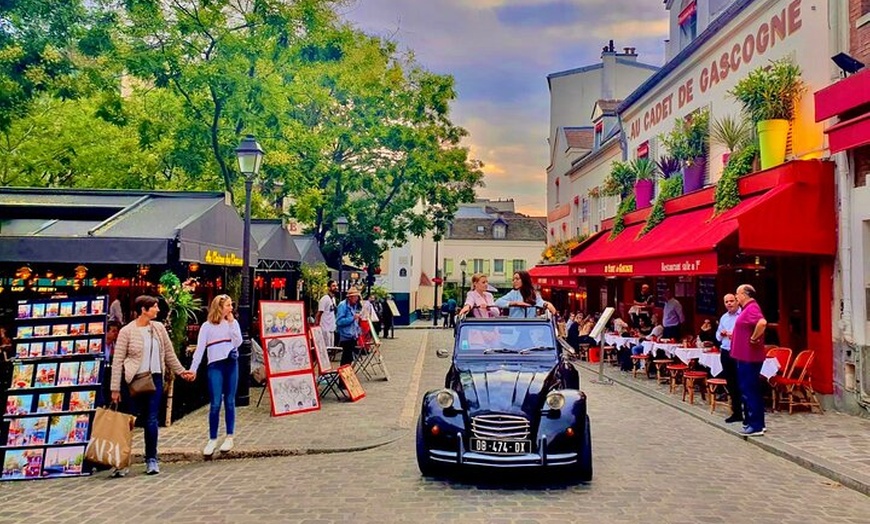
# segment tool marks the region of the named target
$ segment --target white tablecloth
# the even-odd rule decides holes
[[[615,334],[609,333],[604,334],[604,340],[607,345],[616,346],[618,347],[627,344],[633,346],[638,344],[639,339],[635,337],[623,337]]]
[[[676,348],[673,353],[684,363],[688,364],[690,360],[697,359],[699,364],[708,368],[712,376],[717,376],[724,370],[721,361],[721,353],[717,352],[704,352],[703,350],[695,348]],[[780,367],[777,359],[769,356],[763,363],[760,374],[768,379],[776,375]]]
[[[681,344],[662,343],[649,341],[644,341],[642,344],[644,349],[644,353],[654,355],[657,350],[661,350],[670,358],[674,357],[677,350],[683,347]]]

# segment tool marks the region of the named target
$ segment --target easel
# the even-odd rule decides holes
[[[599,342],[599,347],[602,347],[603,335],[604,330],[615,310],[614,307],[607,307],[602,313],[596,324],[590,334],[591,337]],[[604,358],[603,351],[599,351],[599,365],[598,378],[592,382],[605,385],[612,385],[614,381],[604,376]]]

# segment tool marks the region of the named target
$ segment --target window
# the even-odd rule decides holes
[[[583,197],[581,203],[581,222],[588,222],[589,218],[589,200],[587,197]]]
[[[496,274],[504,274],[504,259],[494,259],[493,264],[493,273]]]
[[[605,220],[607,216],[607,198],[598,198],[598,217],[599,221]]]
[[[401,268],[399,271],[399,277],[407,277],[407,269],[405,268]]]
[[[478,225],[476,229],[476,230],[478,234],[482,234],[485,233],[485,226],[481,225]]]
[[[681,4],[681,10],[678,19],[680,30],[680,51],[688,45],[697,37],[697,6],[695,0],[683,0]]]
[[[493,239],[502,239],[506,238],[506,224],[498,223],[493,226]]]
[[[472,263],[474,273],[483,273],[484,271],[484,263],[483,259],[480,259],[477,258],[473,259],[473,265]]]
[[[444,274],[447,276],[453,274],[453,259],[451,258],[445,258],[443,261]]]
[[[603,123],[604,122],[600,121],[595,124],[594,131],[594,149],[600,148],[603,141],[604,129]]]
[[[519,259],[514,259],[512,265],[513,270],[514,272],[518,271],[522,271],[526,269],[526,264],[525,260]]]

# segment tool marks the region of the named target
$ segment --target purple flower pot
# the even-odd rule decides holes
[[[693,161],[691,165],[683,167],[683,193],[686,194],[701,189],[704,184],[706,161],[706,157],[696,157]]]
[[[636,209],[642,209],[650,206],[652,201],[654,190],[654,182],[651,180],[639,180],[635,182],[634,189],[636,201]]]

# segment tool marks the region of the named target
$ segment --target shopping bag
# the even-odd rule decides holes
[[[135,418],[133,415],[123,413],[114,409],[97,408],[94,418],[91,437],[85,452],[85,458],[92,462],[120,469],[128,467],[131,460],[133,431]]]

